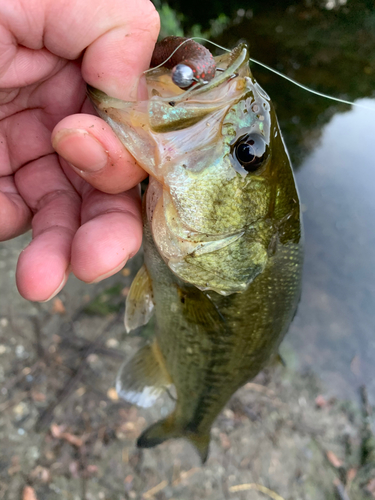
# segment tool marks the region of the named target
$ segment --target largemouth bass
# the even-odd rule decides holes
[[[124,102],[89,87],[88,92],[100,116],[107,121],[141,167],[149,173],[150,180],[143,204],[144,230],[144,264],[132,284],[127,301],[125,320],[126,331],[130,331],[146,323],[155,313],[156,329],[154,341],[141,349],[120,371],[117,382],[118,394],[126,400],[141,406],[150,406],[163,391],[173,385],[177,396],[176,407],[170,415],[145,430],[138,440],[139,447],[152,447],[170,438],[185,437],[194,444],[204,462],[207,458],[212,424],[233,393],[262,369],[277,351],[295,313],[300,296],[303,253],[300,204],[290,163],[271,101],[250,73],[248,48],[242,43],[229,54],[215,58],[219,70],[211,81],[183,90],[172,82],[170,68],[152,69],[147,75],[149,100],[136,102]]]

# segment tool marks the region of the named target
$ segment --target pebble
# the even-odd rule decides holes
[[[28,409],[27,405],[23,402],[18,403],[13,409],[13,411],[19,421],[24,415],[28,413]]]
[[[25,358],[29,356],[29,354],[25,351],[25,347],[24,346],[19,344],[20,345],[17,345],[15,349],[15,353],[18,358]]]
[[[118,347],[119,343],[119,341],[117,339],[113,338],[109,338],[106,343],[106,346],[109,348],[114,348]]]

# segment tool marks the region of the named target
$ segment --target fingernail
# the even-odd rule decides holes
[[[53,146],[57,153],[79,170],[91,172],[96,172],[103,169],[108,164],[108,154],[98,140],[85,130],[77,129],[63,129],[58,132],[54,138],[53,142]]]
[[[92,281],[91,282],[87,282],[90,284],[99,282],[115,274],[121,270],[126,264],[128,260],[128,259],[123,260],[120,264],[110,271],[98,277]]]
[[[68,279],[70,273],[68,269],[65,273],[62,281],[58,287],[50,296],[50,297],[44,300],[38,302],[42,302],[42,303],[46,302],[50,300],[58,294],[62,289],[65,285]]]

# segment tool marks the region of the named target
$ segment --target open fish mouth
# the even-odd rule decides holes
[[[197,172],[207,164],[207,160],[203,160],[195,153],[198,144],[209,144],[216,139],[215,134],[217,127],[222,121],[228,108],[249,93],[249,88],[258,86],[255,81],[250,82],[248,63],[249,58],[247,46],[241,43],[232,52],[224,54],[215,58],[218,69],[213,80],[204,84],[198,84],[187,90],[183,90],[173,83],[170,70],[163,67],[148,70],[146,77],[149,99],[144,101],[126,102],[110,97],[103,92],[90,86],[87,87],[87,93],[98,113],[113,129],[130,153],[134,156],[141,167],[162,183],[171,165],[180,161],[184,168]],[[246,171],[237,162],[231,166],[242,175],[246,175]],[[186,162],[181,157],[181,150],[191,157]],[[182,130],[177,142],[170,135]],[[204,122],[204,126],[193,127]]]

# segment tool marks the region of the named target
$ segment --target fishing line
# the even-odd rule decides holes
[[[297,86],[313,94],[335,101],[342,103],[347,104],[365,109],[370,110],[374,112],[375,108],[338,98],[311,89],[274,69],[250,57],[250,61],[261,66],[283,78]]]
[[[306,91],[316,95],[330,100],[364,109],[369,110],[375,113],[375,108],[343,99],[334,97],[320,92],[312,89],[302,84],[280,72],[269,66],[253,58],[249,58],[250,61],[258,65],[263,67],[300,88]],[[230,50],[212,41],[202,37],[194,37],[188,38],[181,43],[169,56],[165,61],[161,63],[157,66],[144,71],[144,74],[149,72],[162,66],[172,57],[181,46],[191,40],[201,40],[206,42],[222,50],[230,53]]]

